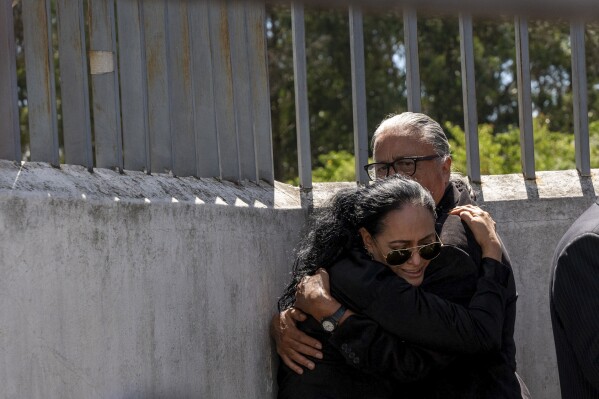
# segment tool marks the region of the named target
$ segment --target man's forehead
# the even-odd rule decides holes
[[[390,161],[399,157],[406,156],[414,156],[431,155],[434,150],[432,144],[425,140],[421,134],[417,134],[403,133],[399,134],[395,133],[389,133],[387,134],[383,134],[374,142],[374,155],[376,160],[385,160]]]

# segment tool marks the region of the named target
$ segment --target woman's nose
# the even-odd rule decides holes
[[[413,250],[411,254],[411,256],[408,260],[408,263],[415,265],[419,265],[421,263],[422,259],[422,258],[420,255],[418,250]]]

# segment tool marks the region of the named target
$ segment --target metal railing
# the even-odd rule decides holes
[[[87,166],[174,173],[178,176],[217,177],[229,180],[274,181],[265,32],[265,4],[241,1],[163,0],[56,0],[56,11],[51,10],[51,0],[22,0],[28,101],[31,160],[59,164],[59,152],[53,55],[58,50],[61,85],[62,117],[65,162]],[[578,17],[598,17],[599,11],[592,0],[538,2],[534,0],[470,1],[404,1],[404,40],[406,57],[408,110],[420,111],[420,79],[418,59],[417,13],[424,9],[459,13],[459,25],[464,113],[467,151],[467,175],[475,182],[481,181],[480,168],[472,22],[472,12],[520,14],[514,19],[522,172],[526,179],[535,179],[527,14],[571,17],[573,113],[575,122],[576,164],[581,175],[590,175],[590,159],[585,60],[584,23]],[[0,158],[20,161],[21,150],[16,91],[15,46],[11,0],[0,0]],[[395,1],[352,1],[348,13],[350,32],[356,181],[366,183],[367,177],[360,166],[367,163],[368,150],[362,6],[388,6]],[[309,193],[312,187],[303,3],[292,3],[292,21],[299,176],[302,192]],[[58,47],[52,44],[51,20],[55,16],[58,21]],[[349,4],[345,0],[332,5]]]
[[[467,175],[474,182],[481,181],[475,82],[472,11],[488,14],[508,12],[548,16],[570,16],[574,19],[570,27],[572,50],[572,66],[573,112],[575,123],[575,142],[576,166],[582,176],[590,176],[589,124],[588,120],[584,33],[585,26],[580,17],[590,18],[599,14],[590,1],[579,0],[574,6],[558,1],[538,3],[531,1],[508,1],[504,2],[488,1],[475,4],[465,1],[454,1],[444,4],[434,0],[420,2],[404,1],[404,40],[406,59],[407,101],[409,111],[420,111],[420,83],[418,58],[417,15],[415,7],[427,10],[447,11],[449,6],[455,6],[452,11],[459,11],[459,26],[464,118],[466,138]],[[531,88],[527,18],[522,15],[514,18],[519,118],[522,172],[526,179],[535,179],[534,146],[533,136]],[[354,115],[354,131],[356,154],[356,180],[364,184],[368,180],[359,167],[366,163],[366,156],[361,151],[368,147],[366,127],[358,121],[366,112],[361,91],[363,69],[352,68]],[[363,62],[364,49],[361,30],[355,28],[356,21],[361,21],[360,5],[371,7],[391,6],[389,1],[354,1],[349,11],[352,63],[352,67]],[[311,188],[309,151],[301,146],[309,142],[307,129],[302,127],[297,129],[300,172],[300,187]],[[294,29],[303,29],[301,5],[293,4]],[[296,58],[295,76],[297,80],[305,80],[304,56]],[[301,54],[298,49],[304,46],[302,39],[294,35],[294,55]]]
[[[55,79],[54,54],[58,52],[60,75],[60,96],[65,163],[84,165],[90,169],[96,167],[166,172],[179,176],[218,177],[229,180],[273,181],[270,115],[264,22],[264,5],[241,1],[219,2],[164,0],[57,0],[53,9],[51,0],[22,0],[22,10],[31,160],[59,165],[59,141]],[[0,0],[0,158],[21,161],[21,150],[18,114],[12,0]],[[57,18],[57,46],[52,43],[51,18]]]

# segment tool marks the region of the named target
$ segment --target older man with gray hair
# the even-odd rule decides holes
[[[451,175],[451,158],[448,140],[440,125],[425,114],[407,112],[386,118],[375,131],[372,141],[374,163],[364,166],[370,178],[374,180],[397,174],[409,176],[428,189],[435,201],[437,217],[436,230],[447,249],[428,265],[421,289],[463,306],[467,306],[474,292],[481,269],[481,250],[470,231],[458,216],[450,215],[450,211],[457,206],[473,203],[473,194],[465,178]],[[517,296],[514,282],[512,277],[508,283],[510,293],[506,302],[503,324],[501,349],[497,352],[478,354],[456,354],[455,360],[438,373],[416,376],[420,381],[407,384],[402,379],[403,374],[393,372],[406,366],[397,345],[411,344],[381,336],[376,317],[386,318],[389,314],[371,315],[367,318],[348,317],[332,332],[328,342],[344,356],[349,353],[364,360],[354,366],[367,371],[379,370],[398,381],[398,397],[491,398],[513,398],[528,397],[528,392],[516,374],[515,345],[513,338]],[[272,318],[271,333],[276,342],[278,352],[285,366],[300,374],[314,368],[322,357],[321,343],[305,334],[296,327],[296,323],[306,320],[307,316],[297,309],[290,308]],[[358,266],[345,268],[344,273],[365,293],[377,292],[375,282],[365,283],[374,268],[384,268],[384,265],[373,262],[366,268]],[[393,306],[393,294],[379,289],[381,302]],[[436,331],[422,331],[427,337],[428,342],[435,342]],[[383,356],[374,355],[370,352],[373,347],[380,348],[383,341]],[[328,293],[318,300],[335,300]],[[432,349],[442,353],[444,348],[439,346]],[[304,295],[318,296],[303,289]],[[504,263],[510,263],[504,250]],[[347,363],[356,364],[349,357]],[[444,342],[440,335],[438,342]]]

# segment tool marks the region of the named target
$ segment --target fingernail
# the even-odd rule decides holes
[[[322,345],[321,343],[317,343],[315,347],[320,350],[322,349]]]
[[[311,362],[308,364],[308,368],[311,370],[313,370],[315,366],[315,364]]]
[[[323,354],[321,352],[317,352],[319,353],[316,353],[315,357],[319,359],[323,359]]]

